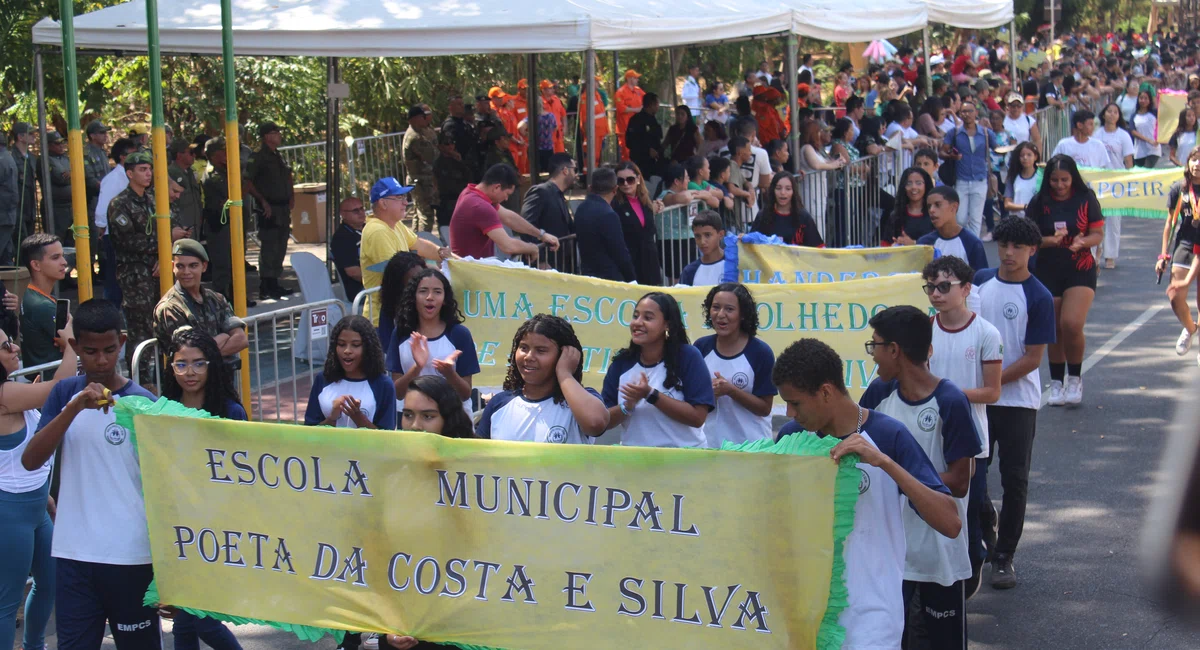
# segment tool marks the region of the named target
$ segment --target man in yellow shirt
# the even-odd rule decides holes
[[[373,215],[367,218],[362,231],[360,249],[360,263],[364,291],[381,285],[384,270],[391,257],[399,252],[414,251],[426,259],[441,261],[450,257],[450,250],[428,240],[419,238],[413,231],[401,222],[405,215],[408,202],[407,195],[413,188],[409,186],[403,186],[393,177],[385,177],[376,182],[370,191],[370,200],[373,207]],[[378,327],[378,297],[372,296],[367,299],[366,316]]]

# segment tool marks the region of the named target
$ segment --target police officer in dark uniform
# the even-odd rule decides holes
[[[258,230],[261,247],[259,266],[260,278],[259,296],[281,298],[291,294],[279,282],[290,234],[291,223],[290,216],[294,201],[292,172],[278,151],[282,138],[280,128],[273,122],[264,122],[258,127],[262,146],[251,156],[245,181],[246,189],[257,201]]]

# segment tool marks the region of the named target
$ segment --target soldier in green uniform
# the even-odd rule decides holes
[[[229,359],[248,346],[245,323],[234,315],[229,303],[221,294],[201,286],[201,277],[209,264],[209,257],[204,247],[194,239],[184,238],[174,242],[172,251],[173,268],[177,282],[159,301],[153,312],[153,329],[161,350],[169,350],[172,335],[180,328],[189,326],[214,338],[223,356]]]
[[[109,138],[108,134],[110,129],[99,120],[92,120],[86,128],[86,135],[87,141],[83,151],[86,192],[89,218],[94,215],[101,182],[110,170],[108,153],[106,149]]]
[[[138,344],[153,337],[153,312],[159,296],[157,233],[154,217],[154,192],[152,188],[152,157],[148,152],[138,151],[127,156],[124,165],[130,185],[114,198],[108,209],[108,232],[116,257],[116,277],[122,292],[128,339],[126,345],[126,359],[132,373],[132,356]],[[152,355],[144,355],[138,379],[144,385],[152,380]]]
[[[465,159],[458,149],[457,143],[453,134],[443,130],[439,137],[439,155],[435,161],[433,171],[439,193],[439,200],[436,210],[439,229],[443,234],[442,240],[449,242],[449,223],[459,196],[475,176],[470,159]]]
[[[410,195],[413,199],[409,204],[408,213],[414,231],[438,233],[434,207],[438,202],[437,186],[433,171],[433,165],[437,156],[435,144],[427,135],[432,113],[426,105],[414,105],[408,110],[409,124],[403,138],[402,151],[406,174],[406,184],[415,187]]]
[[[168,177],[182,189],[180,196],[172,202],[172,214],[174,221],[186,231],[185,236],[199,240],[202,221],[202,190],[192,166],[195,160],[190,143],[182,139],[174,139],[167,151],[167,156],[170,163],[168,167]]]
[[[43,194],[50,194],[53,212],[54,233],[64,242],[64,246],[71,247],[74,243],[71,227],[73,220],[70,163],[67,153],[67,144],[65,138],[55,130],[47,135],[49,170],[49,179],[42,178],[41,183]],[[44,219],[44,223],[48,224],[49,220]]]
[[[22,239],[35,231],[35,217],[37,209],[36,180],[38,176],[39,163],[36,155],[29,150],[37,135],[37,131],[27,122],[16,122],[12,129],[12,141],[11,154],[16,164],[18,179],[18,223],[13,235],[13,249],[18,251]]]
[[[262,145],[251,157],[245,177],[245,188],[257,203],[258,232],[261,247],[259,264],[260,282],[259,294],[263,297],[283,298],[291,293],[279,283],[290,235],[291,221],[290,213],[294,206],[293,179],[292,171],[278,151],[282,138],[279,126],[272,122],[263,122],[258,129]]]
[[[205,154],[209,164],[209,168],[202,182],[204,197],[204,230],[207,234],[207,242],[212,271],[211,282],[214,289],[232,303],[231,231],[228,214],[225,205],[229,198],[226,141],[224,137],[217,137],[208,140],[205,145]],[[247,306],[252,307],[256,305],[255,301],[247,299]],[[244,215],[249,213],[243,208]]]

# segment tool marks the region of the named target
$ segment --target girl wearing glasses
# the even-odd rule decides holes
[[[0,331],[0,426],[0,530],[4,531],[0,538],[0,646],[12,647],[15,639],[16,613],[23,597],[27,577],[33,575],[34,585],[24,602],[25,608],[23,647],[32,650],[44,648],[44,632],[53,608],[55,596],[54,561],[51,556],[52,520],[56,503],[49,493],[53,457],[36,470],[26,471],[20,459],[40,420],[40,410],[56,383],[77,373],[77,356],[69,344],[64,345],[62,363],[51,380],[30,384],[11,382],[7,377],[20,367],[21,349]],[[68,326],[58,334],[64,343],[73,339],[69,320]]]
[[[711,379],[702,355],[689,342],[679,305],[673,296],[660,292],[652,292],[643,296],[635,305],[630,326],[631,340],[626,348],[618,352],[608,369],[603,386],[602,398],[609,411],[609,429],[623,424],[622,443],[633,446],[668,447],[705,447],[707,442],[702,428],[709,413],[715,406]]]
[[[323,370],[314,379],[305,415],[305,424],[353,428],[392,430],[396,428],[396,396],[394,387],[384,368],[384,357],[376,330],[366,318],[355,314],[343,318],[335,325],[330,336],[331,343]]]
[[[662,279],[654,215],[663,210],[663,202],[656,200],[651,200],[640,169],[630,160],[619,164],[616,169],[618,191],[610,204],[619,217],[626,245],[630,253],[638,284],[660,287]]]
[[[709,372],[716,405],[706,418],[704,431],[708,447],[720,448],[723,442],[741,443],[771,436],[771,411],[776,390],[771,378],[775,359],[771,348],[756,336],[758,323],[755,301],[747,288],[739,283],[722,283],[712,288],[703,302],[706,326],[716,333],[696,340],[695,347],[700,351]]]
[[[170,369],[164,383],[163,395],[190,408],[203,410],[212,415],[232,420],[248,420],[233,383],[232,374],[224,363],[216,341],[210,336],[189,326],[176,331],[171,338]],[[241,646],[231,631],[220,620],[199,617],[177,609],[172,615],[175,646],[180,650],[199,650],[201,640],[214,650],[241,650]]]
[[[1084,326],[1094,298],[1097,284],[1097,264],[1090,249],[1100,244],[1104,235],[1104,218],[1096,196],[1083,180],[1073,159],[1066,155],[1057,155],[1048,160],[1041,189],[1030,201],[1025,214],[1041,229],[1042,241],[1033,274],[1053,294],[1057,331],[1055,342],[1047,345],[1051,382],[1048,402],[1051,406],[1076,405],[1082,402],[1082,381],[1080,376],[1085,348]]]

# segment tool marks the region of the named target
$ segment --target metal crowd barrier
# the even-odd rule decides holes
[[[245,318],[249,342],[252,402],[243,406],[254,421],[303,422],[303,414],[300,402],[307,399],[316,373],[322,371],[326,355],[321,350],[329,346],[328,338],[336,321],[330,313],[343,313],[344,303],[336,298],[316,302],[301,304]],[[153,355],[154,386],[162,387],[162,366],[156,338],[138,343],[133,356],[131,374],[133,381],[143,385],[140,369],[142,359],[146,354]],[[240,392],[240,372],[234,375],[235,388]]]
[[[685,266],[698,257],[690,224],[703,205],[699,202],[693,202],[687,205],[671,206],[655,214],[655,224],[658,235],[660,264],[663,272],[665,286],[671,286],[677,283]]]
[[[573,234],[559,238],[559,250],[551,250],[544,244],[538,244],[539,252],[537,268],[544,269],[554,269],[561,273],[578,274],[580,266],[577,243],[577,235]]]
[[[9,381],[27,377],[30,381],[48,371],[56,371],[61,365],[61,360],[54,361],[25,368],[21,368],[7,375]]]

